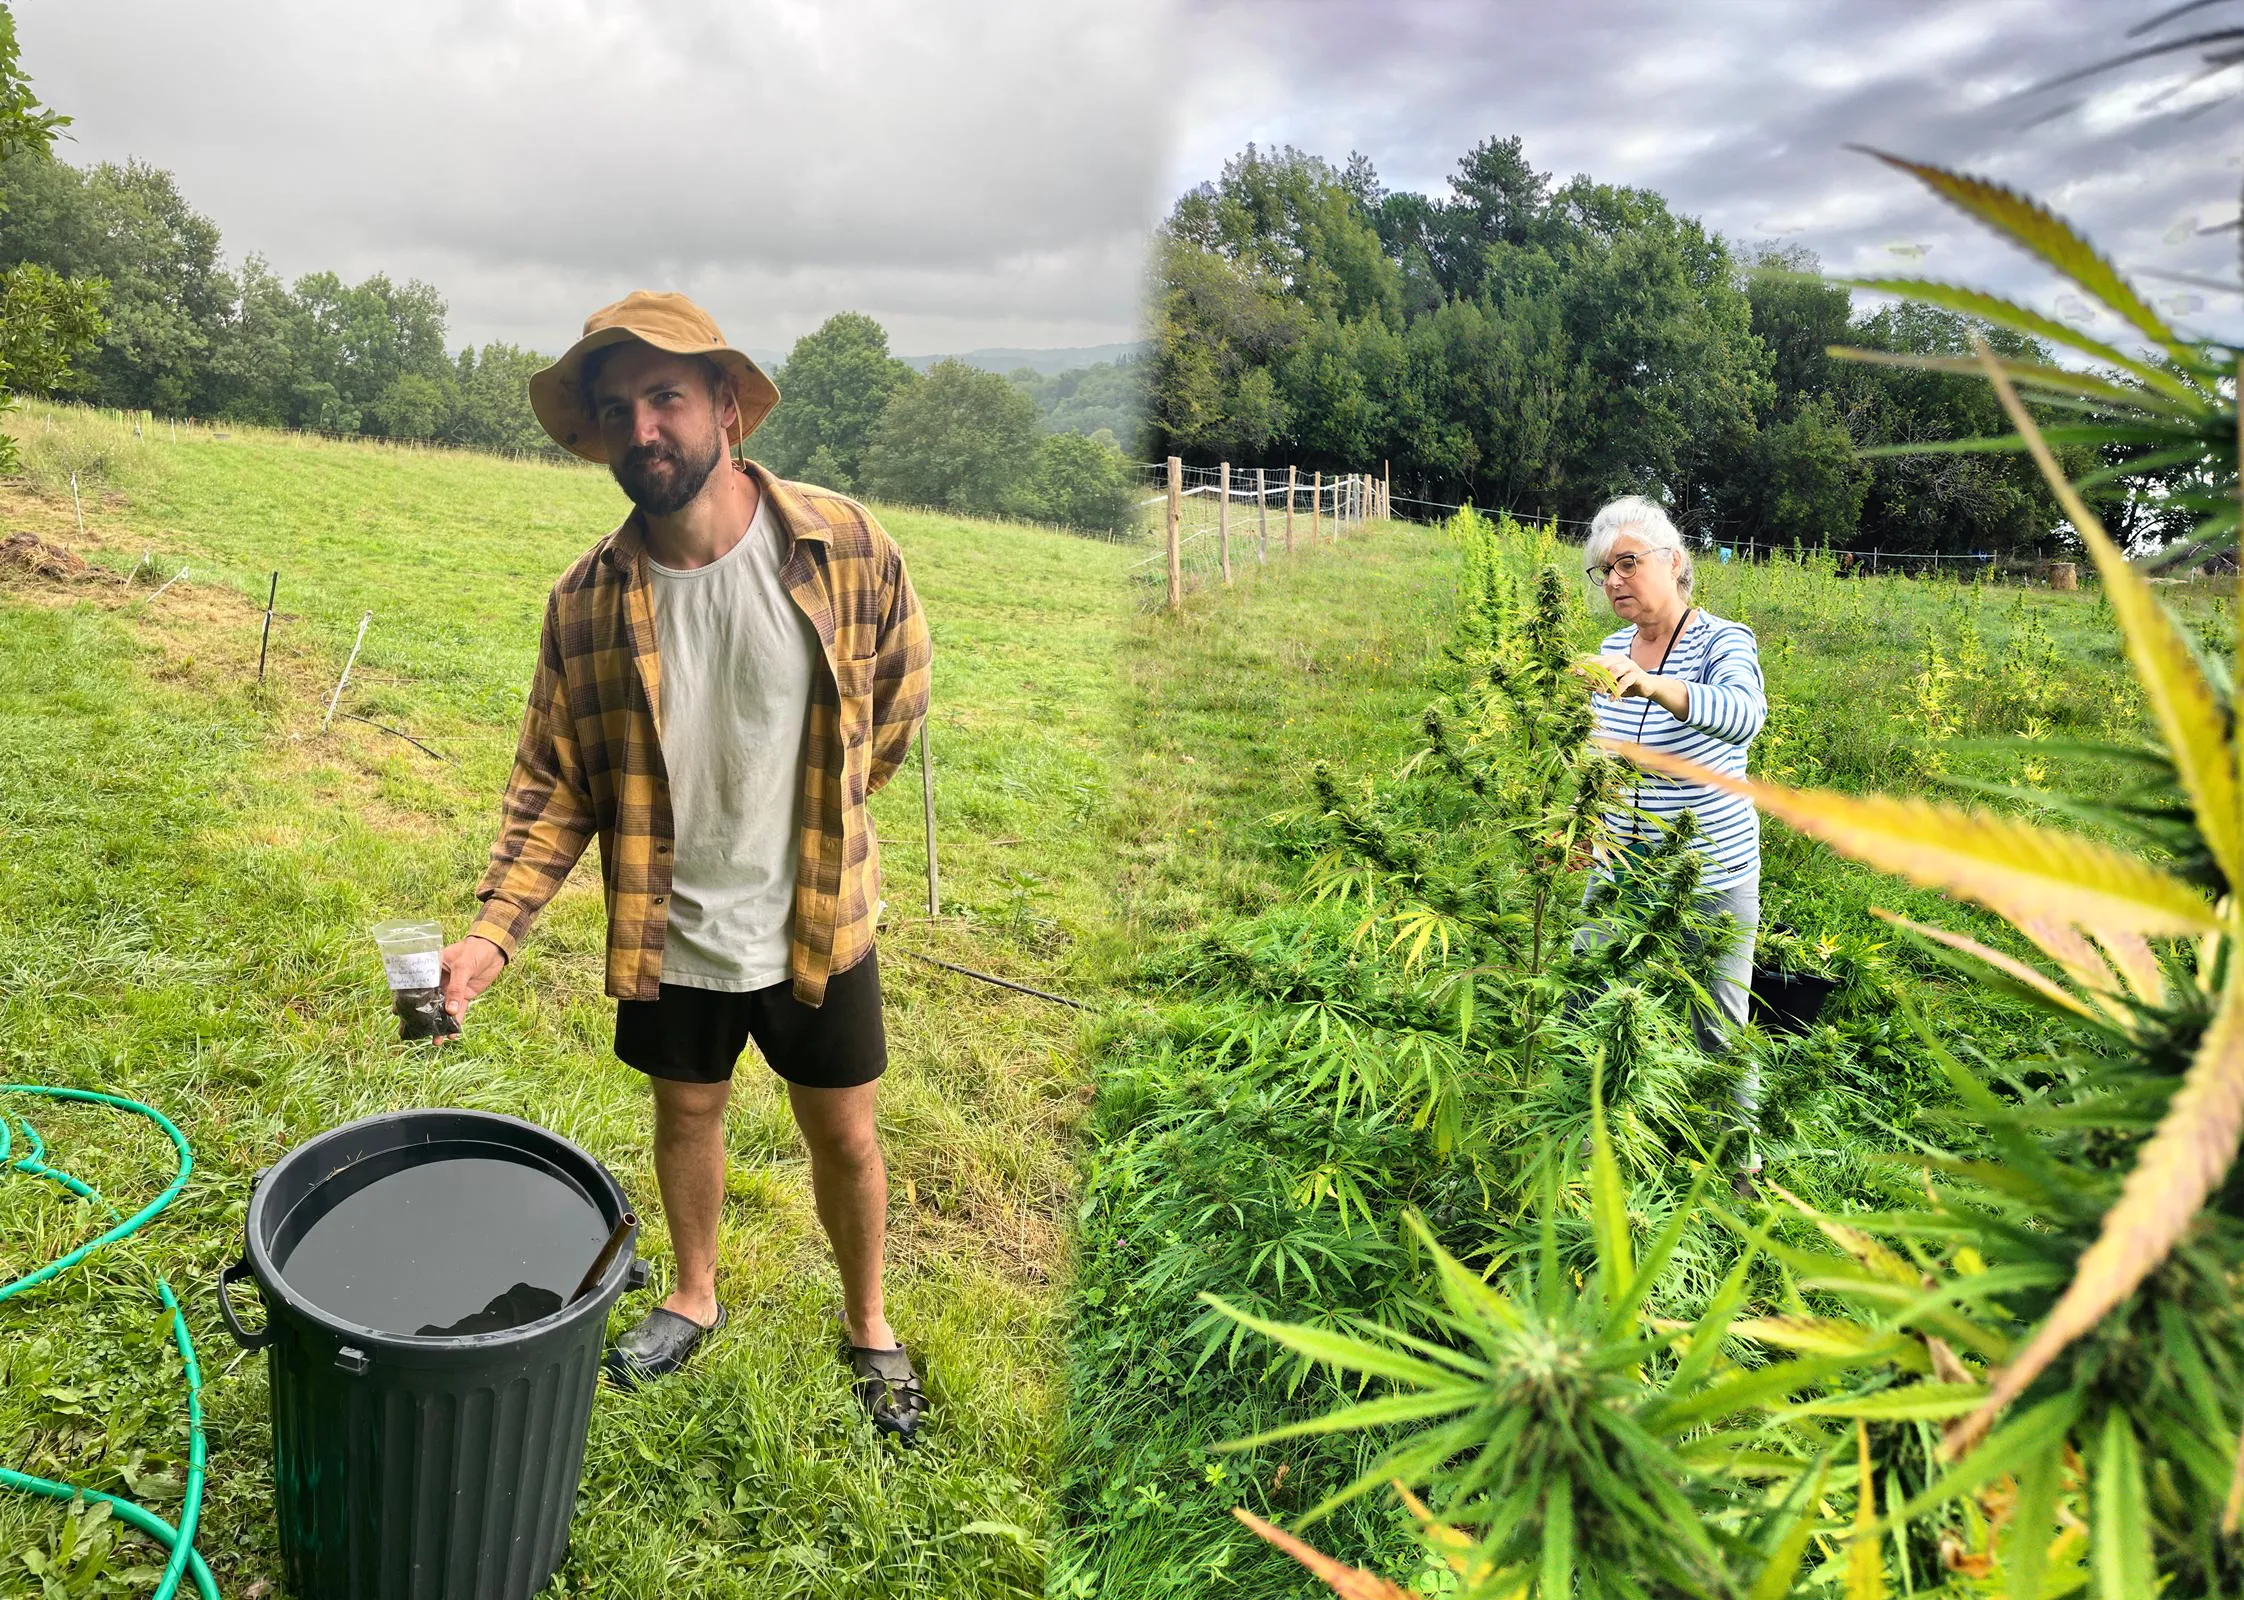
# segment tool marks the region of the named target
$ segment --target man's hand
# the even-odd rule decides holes
[[[444,949],[441,955],[441,984],[447,1014],[456,1019],[462,1016],[470,1003],[486,989],[506,967],[507,959],[497,945],[482,936],[470,935]]]

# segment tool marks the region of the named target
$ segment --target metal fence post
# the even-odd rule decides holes
[[[1230,463],[1219,463],[1219,548],[1223,583],[1228,587],[1232,581],[1231,553],[1228,527],[1230,492]]]
[[[1173,612],[1181,611],[1182,587],[1180,528],[1182,484],[1181,458],[1175,455],[1167,457],[1167,497],[1166,538],[1168,607]]]

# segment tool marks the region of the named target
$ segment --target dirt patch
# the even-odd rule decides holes
[[[31,532],[15,532],[0,538],[0,572],[13,577],[26,577],[61,583],[121,582],[115,573],[93,566],[64,546],[46,541]]]

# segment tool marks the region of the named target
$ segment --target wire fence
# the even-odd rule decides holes
[[[1173,456],[1164,462],[1135,464],[1143,485],[1139,503],[1143,533],[1155,546],[1128,570],[1142,609],[1179,608],[1186,593],[1229,585],[1247,567],[1261,567],[1320,542],[1333,542],[1367,523],[1387,518],[1388,487],[1383,474],[1303,472],[1297,467],[1192,466]]]
[[[1943,576],[2000,581],[2046,582],[2062,589],[2076,587],[2079,565],[2066,558],[2007,552],[1932,552],[1845,548],[1795,541],[1774,541],[1723,535],[1714,519],[1685,513],[1670,513],[1696,557],[1725,565],[1733,561],[1760,563],[1775,559],[1829,559],[1837,576],[1880,575]],[[1523,524],[1553,526],[1574,543],[1586,543],[1593,523],[1588,520],[1474,505],[1483,516],[1508,516]],[[1446,520],[1471,502],[1443,503],[1395,493],[1390,499],[1402,521]]]

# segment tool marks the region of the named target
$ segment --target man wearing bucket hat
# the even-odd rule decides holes
[[[723,1116],[735,1064],[750,1038],[783,1081],[809,1153],[813,1194],[843,1281],[844,1356],[873,1420],[908,1439],[928,1408],[921,1380],[885,1320],[881,1279],[887,1185],[873,1113],[886,1053],[873,929],[880,901],[877,841],[865,800],[897,771],[926,712],[931,654],[925,621],[896,546],[860,504],[725,458],[780,401],[774,383],[685,296],[638,291],[591,316],[581,340],[530,383],[533,408],[548,433],[577,456],[606,464],[636,509],[562,576],[552,591],[503,818],[470,933],[443,953],[446,1006],[456,1015],[497,977],[594,836],[599,838],[607,917],[606,992],[617,999],[616,1054],[650,1078],[655,1102],[655,1163],[678,1269],[672,1293],[609,1352],[609,1374],[627,1387],[674,1371],[727,1317],[714,1289],[717,1229],[724,1188]]]

